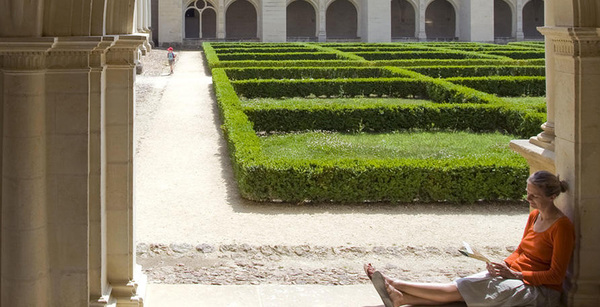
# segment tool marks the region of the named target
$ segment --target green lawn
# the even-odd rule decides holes
[[[371,159],[400,159],[404,158],[425,159],[439,159],[469,157],[474,159],[478,157],[510,157],[517,155],[510,150],[508,144],[513,137],[497,133],[481,134],[462,132],[402,132],[379,134],[362,133],[358,134],[346,134],[327,132],[307,132],[305,133],[284,134],[264,136],[260,138],[263,153],[267,156],[294,159],[341,159],[345,158],[356,159],[366,158]]]
[[[431,100],[392,98],[370,98],[360,97],[358,98],[292,98],[286,99],[264,98],[241,99],[241,105],[245,107],[266,106],[282,108],[288,108],[296,106],[299,104],[305,106],[336,106],[343,105],[349,107],[360,107],[364,105],[367,100],[371,104],[380,106],[410,104],[416,104],[431,103]]]

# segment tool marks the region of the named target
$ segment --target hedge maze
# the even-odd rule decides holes
[[[401,156],[386,158],[293,158],[286,155],[268,155],[263,151],[261,138],[283,134],[323,131],[347,134],[426,133],[461,131],[476,135],[501,134],[513,138],[527,138],[540,132],[545,116],[544,44],[537,42],[522,42],[503,45],[472,43],[204,43],[203,48],[213,75],[213,83],[237,181],[242,196],[251,200],[296,202],[305,201],[358,202],[383,201],[406,202],[470,202],[478,200],[513,200],[522,198],[528,171],[526,161],[508,148],[508,143],[498,146],[497,153],[457,156],[451,154],[444,158],[427,159]]]

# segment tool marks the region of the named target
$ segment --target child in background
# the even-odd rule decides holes
[[[173,48],[171,47],[170,47],[166,50],[168,51],[167,55],[168,61],[170,68],[170,74],[174,73],[173,72],[173,67],[176,56],[177,55],[173,52]]]

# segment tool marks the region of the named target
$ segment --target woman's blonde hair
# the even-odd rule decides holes
[[[528,178],[528,182],[538,187],[544,192],[547,197],[556,196],[563,192],[566,192],[568,188],[568,185],[566,181],[560,179],[558,175],[555,175],[547,171],[537,171]]]

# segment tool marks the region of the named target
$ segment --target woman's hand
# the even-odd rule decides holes
[[[516,271],[512,270],[504,263],[501,263],[491,262],[486,264],[486,267],[490,275],[496,277],[501,277],[507,279],[522,279],[523,277],[521,272]]]

